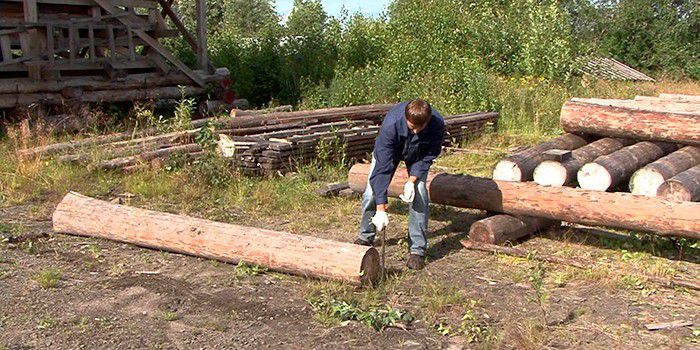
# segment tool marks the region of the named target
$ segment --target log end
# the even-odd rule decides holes
[[[656,197],[658,189],[665,181],[664,177],[658,172],[653,170],[642,168],[634,173],[629,184],[631,193],[651,197]]]
[[[600,191],[606,191],[612,186],[612,177],[606,168],[596,163],[587,163],[578,171],[577,177],[579,185],[582,189]]]
[[[534,172],[534,180],[537,184],[545,186],[549,186],[560,187],[564,185],[567,181],[567,171],[565,167],[559,162],[555,161],[545,161],[538,165]]]
[[[518,165],[514,162],[509,160],[500,160],[497,164],[493,172],[493,179],[501,181],[509,181],[520,182],[522,179],[522,172]]]
[[[380,264],[380,257],[378,252],[374,247],[369,247],[366,252],[362,260],[360,271],[360,278],[361,284],[366,285],[373,284],[379,281],[382,272]]]
[[[686,188],[680,184],[672,181],[667,181],[660,185],[657,191],[657,195],[665,199],[677,201],[692,201],[693,197],[692,193]]]

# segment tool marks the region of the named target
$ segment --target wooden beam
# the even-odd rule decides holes
[[[176,27],[184,37],[189,44],[195,52],[198,52],[198,45],[196,41],[193,36],[189,33],[187,29],[181,21],[179,17],[171,7],[172,1],[164,0],[157,0],[162,7],[164,14],[168,16]]]
[[[198,68],[202,70],[208,70],[207,41],[206,0],[196,0],[196,28],[198,47],[197,54]]]

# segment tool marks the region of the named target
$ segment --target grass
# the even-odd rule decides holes
[[[52,289],[57,287],[60,281],[62,276],[61,272],[58,268],[50,267],[45,269],[41,270],[34,275],[34,280],[41,288],[46,289]]]
[[[162,318],[163,320],[169,322],[175,321],[180,319],[180,317],[178,313],[174,311],[169,310],[164,312],[163,311]]]

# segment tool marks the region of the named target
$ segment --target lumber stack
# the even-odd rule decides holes
[[[663,96],[628,100],[573,99],[563,105],[560,121],[567,133],[506,157],[496,164],[492,179],[450,174],[430,174],[428,184],[431,200],[435,203],[482,210],[495,214],[473,224],[470,231],[470,241],[492,244],[503,244],[554,226],[560,221],[651,232],[658,235],[700,239],[700,203],[692,203],[700,201],[700,103],[691,96]],[[366,187],[369,165],[358,164],[351,169],[348,180],[352,190],[362,192]],[[406,180],[405,172],[397,171],[389,189],[389,196],[399,196]]]
[[[232,263],[246,262],[263,266],[270,269],[304,276],[339,280],[354,284],[375,283],[380,275],[379,254],[374,248],[288,233],[236,225],[124,206],[87,197],[70,191],[59,203],[52,218],[54,232],[108,239],[150,248],[197,256]]]
[[[91,168],[109,170],[119,169],[133,170],[141,164],[160,161],[176,154],[199,155],[203,152],[202,147],[194,141],[203,126],[210,125],[214,127],[213,133],[218,137],[218,149],[222,155],[231,159],[232,164],[246,173],[255,174],[283,173],[294,170],[298,165],[320,159],[351,160],[364,158],[372,151],[383,117],[393,105],[383,104],[301,111],[260,113],[256,111],[241,111],[233,117],[199,119],[191,123],[192,129],[160,133],[153,129],[147,129],[137,133],[120,133],[20,150],[19,155],[23,157],[56,157],[59,162],[70,163],[82,163]],[[457,143],[497,127],[498,114],[489,111],[446,116],[446,145]]]

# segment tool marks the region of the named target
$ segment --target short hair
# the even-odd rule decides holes
[[[426,125],[430,119],[432,115],[432,110],[430,104],[424,100],[420,99],[415,99],[417,100],[413,100],[406,105],[405,112],[405,118],[409,121],[414,125],[420,127]]]

